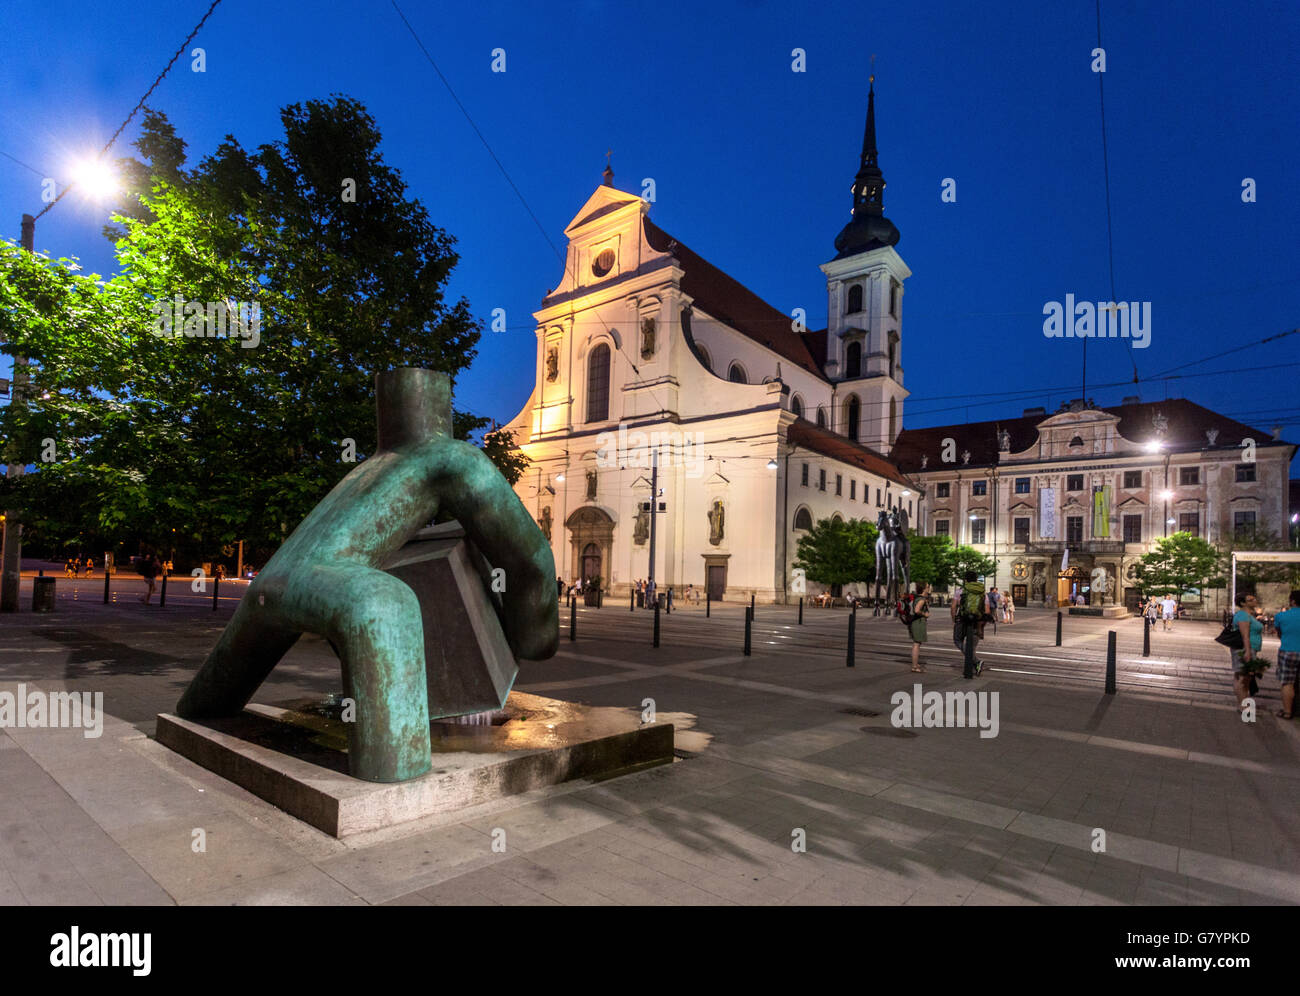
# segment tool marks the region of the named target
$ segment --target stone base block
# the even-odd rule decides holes
[[[156,739],[164,745],[322,831],[339,838],[388,827],[578,778],[605,778],[673,761],[674,727],[670,724],[643,725],[634,710],[581,705],[512,691],[503,711],[480,725],[433,722],[433,772],[402,783],[371,783],[348,776],[346,727],[330,702],[303,701],[273,705],[250,704],[239,717],[195,722],[168,713],[158,715]]]

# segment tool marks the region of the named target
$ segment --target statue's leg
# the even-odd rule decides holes
[[[431,769],[431,746],[422,614],[417,596],[408,585],[383,571],[350,564],[345,566],[315,568],[310,587],[316,601],[320,593],[329,592],[328,605],[320,605],[313,614],[320,613],[324,624],[320,631],[331,643],[340,658],[345,696],[355,702],[355,721],[349,725],[349,771],[354,777],[377,782],[397,782],[423,775]]]
[[[298,639],[300,631],[288,627],[256,603],[255,585],[246,594],[227,627],[184,693],[175,710],[182,718],[195,719],[238,715],[273,668]]]

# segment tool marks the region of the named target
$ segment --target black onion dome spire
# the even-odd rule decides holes
[[[876,146],[873,75],[870,79],[867,113],[860,167],[853,184],[853,217],[835,239],[839,259],[874,249],[897,244],[901,235],[896,226],[883,215],[883,193],[885,182],[878,164],[878,151]]]

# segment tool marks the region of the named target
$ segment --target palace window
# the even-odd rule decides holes
[[[1123,516],[1123,539],[1125,543],[1142,543],[1142,524],[1143,516],[1139,514],[1127,514]]]
[[[898,281],[891,278],[890,289],[890,315],[893,317],[898,317],[898,302],[900,287]]]
[[[801,466],[801,485],[806,487],[809,483],[809,464],[805,462]]]
[[[883,495],[883,491],[880,487],[876,487],[876,507],[884,507]]]
[[[1083,490],[1084,486],[1084,475],[1080,474],[1067,475],[1066,491],[1071,492],[1078,492]]]
[[[1142,471],[1138,470],[1134,471],[1125,471],[1123,477],[1123,487],[1127,489],[1137,489],[1142,487]]]
[[[975,480],[971,482],[971,492],[972,496],[983,496],[987,495],[987,480]]]
[[[1236,465],[1236,474],[1235,479],[1237,483],[1250,482],[1256,481],[1256,465],[1252,463]]]
[[[842,474],[836,474],[835,479],[835,492],[836,496],[842,496]]]
[[[818,489],[823,492],[826,491],[827,478],[826,469],[819,469],[819,482]]]
[[[1083,528],[1084,520],[1083,516],[1068,516],[1066,519],[1066,539],[1067,543],[1079,543],[1083,541]]]
[[[1027,517],[1016,517],[1013,521],[1013,543],[1022,545],[1029,543],[1030,531],[1030,519]]]
[[[971,520],[971,526],[970,533],[971,537],[970,542],[974,544],[984,544],[986,541],[986,530],[987,520],[982,518]]]
[[[803,402],[800,396],[796,394],[791,396],[790,405],[791,412],[798,417],[802,418],[804,415],[804,407]]]
[[[940,482],[936,484],[936,498],[950,498],[950,482]]]
[[[1029,494],[1031,490],[1031,479],[1027,477],[1015,478],[1015,494]]]
[[[795,514],[793,526],[794,530],[811,530],[813,526],[811,514],[806,507],[801,507]]]
[[[819,406],[816,415],[816,425],[821,428],[826,428],[826,412],[824,406]]]
[[[595,422],[607,420],[609,415],[610,350],[606,344],[600,344],[591,352],[588,361],[587,396],[587,422]]]
[[[1245,537],[1254,533],[1256,528],[1256,511],[1236,511],[1234,514],[1234,533],[1239,537]]]
[[[950,536],[950,532],[951,520],[947,519],[937,519],[935,522],[935,536]]]
[[[850,479],[850,491],[849,496],[851,501],[856,500],[856,479]]]
[[[696,342],[696,353],[701,363],[705,369],[712,373],[712,365],[710,355],[705,347]]]
[[[1179,485],[1197,485],[1200,483],[1199,478],[1199,467],[1183,467],[1179,469]]]
[[[1199,512],[1181,512],[1179,515],[1178,531],[1190,533],[1193,536],[1199,536]]]

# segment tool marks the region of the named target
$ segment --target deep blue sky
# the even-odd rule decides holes
[[[401,0],[403,9],[553,242],[596,185],[611,146],[617,186],[640,193],[643,177],[656,180],[655,222],[786,312],[804,306],[812,328],[825,326],[824,263],[848,214],[865,110],[869,55],[876,53],[878,134],[887,214],[903,232],[898,249],[910,267],[902,332],[909,426],[1018,415],[1025,405],[1055,406],[1079,393],[1079,341],[1044,338],[1042,306],[1067,294],[1110,299],[1098,80],[1089,67],[1098,29],[1093,2],[861,4],[711,3],[435,4]],[[1258,3],[1243,11],[1218,2],[1130,3],[1102,2],[1116,298],[1153,302],[1153,345],[1139,352],[1120,340],[1089,344],[1089,384],[1132,380],[1134,359],[1144,383],[1088,389],[1100,404],[1180,395],[1300,442],[1299,367],[1300,335],[1184,371],[1253,367],[1257,372],[1145,381],[1169,368],[1300,326],[1300,130],[1296,51],[1300,49],[1300,14],[1294,2]],[[280,106],[341,91],[366,103],[384,133],[383,152],[463,254],[451,286],[485,321],[494,307],[507,309],[509,331],[484,335],[475,364],[458,382],[458,404],[504,422],[524,404],[533,383],[533,311],[562,266],[387,0],[333,0],[329,4],[224,0],[194,43],[207,49],[207,73],[194,74],[182,58],[150,101],[168,114],[196,162],[230,132],[248,148],[280,136]],[[101,147],[207,7],[205,0],[141,0],[106,17],[99,3],[10,1],[0,13],[6,55],[0,68],[0,151],[57,177],[75,152]],[[100,210],[70,195],[38,223],[37,247],[104,273],[114,266]],[[40,177],[0,156],[0,231],[17,239],[20,215],[40,209]],[[940,203],[942,178],[956,178],[957,203]],[[1258,202],[1241,202],[1242,178],[1257,180]],[[790,71],[794,47],[807,50],[807,73]],[[507,72],[490,72],[491,51],[506,49]],[[982,404],[980,394],[1037,392]],[[133,125],[114,149],[128,155]]]

